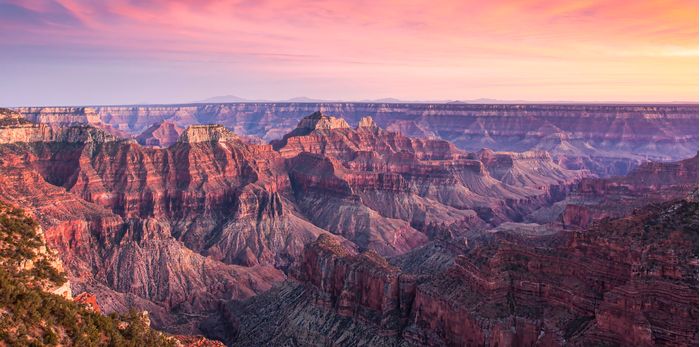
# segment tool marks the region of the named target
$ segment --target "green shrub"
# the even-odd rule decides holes
[[[53,294],[41,290],[43,282],[48,281],[55,285],[66,283],[65,274],[52,267],[48,258],[36,255],[36,249],[44,244],[37,232],[38,223],[26,216],[22,210],[10,207],[0,201],[0,313],[0,345],[19,346],[53,346],[60,345],[83,346],[174,346],[174,341],[145,325],[138,313],[132,311],[125,315],[113,315],[105,316],[87,309],[82,305]],[[18,266],[24,260],[33,260],[34,266],[30,271],[21,271]],[[125,322],[129,325],[124,329],[119,329],[119,322]]]

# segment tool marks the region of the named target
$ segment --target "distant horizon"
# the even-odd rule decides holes
[[[337,100],[312,98],[303,96],[284,99],[244,99],[233,101],[208,101],[223,96],[218,96],[207,99],[184,102],[142,102],[109,104],[111,103],[59,104],[5,105],[0,105],[2,107],[14,109],[18,108],[43,107],[103,107],[136,106],[160,106],[234,104],[280,104],[284,103],[295,104],[336,104],[340,103],[355,104],[432,104],[439,105],[443,104],[464,105],[699,105],[699,101],[686,101],[682,100],[674,101],[590,101],[564,100],[505,100],[486,98],[468,99],[420,100],[403,100],[389,97],[373,99],[351,100]]]
[[[0,105],[0,108],[14,109],[29,108],[76,107],[138,107],[161,106],[185,106],[208,105],[245,104],[348,104],[413,104],[418,105],[422,104],[427,105],[460,105],[456,104],[435,102],[371,102],[349,101],[309,102],[264,101],[245,101],[241,102],[216,102],[204,103],[200,102],[184,103],[135,103],[113,104],[50,104],[34,105],[4,106]],[[507,106],[526,105],[573,105],[610,106],[665,106],[676,105],[699,106],[700,102],[687,102],[680,101],[676,102],[575,102],[533,102],[511,103],[479,103],[475,102],[463,103],[461,105],[501,105]]]

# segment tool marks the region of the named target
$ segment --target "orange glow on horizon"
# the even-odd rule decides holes
[[[5,49],[22,46],[24,54],[51,59],[55,56],[86,60],[98,67],[117,61],[158,63],[164,66],[187,64],[198,77],[216,76],[222,93],[237,93],[247,97],[288,97],[304,95],[322,98],[374,98],[389,96],[415,100],[489,98],[531,100],[616,101],[697,101],[698,92],[698,2],[689,0],[650,1],[557,0],[471,1],[214,1],[138,1],[118,0],[98,3],[83,0],[31,1],[5,1],[6,5],[33,17],[30,22],[7,12],[0,43]],[[297,81],[296,90],[276,91],[272,81]],[[224,77],[239,82],[228,85]]]

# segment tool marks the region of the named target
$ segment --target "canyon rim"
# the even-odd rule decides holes
[[[450,1],[170,1],[0,0],[0,261],[0,346],[698,346],[698,152],[699,148],[698,65],[698,7],[696,1]]]

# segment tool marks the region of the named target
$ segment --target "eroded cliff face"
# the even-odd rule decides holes
[[[485,154],[469,154],[442,140],[409,138],[398,133],[386,131],[375,125],[370,117],[364,117],[363,125],[353,129],[348,127],[313,129],[303,125],[273,144],[287,161],[293,188],[301,204],[310,206],[312,221],[333,221],[329,227],[343,224],[325,210],[344,203],[369,207],[383,217],[403,220],[415,228],[432,235],[439,225],[462,231],[488,223],[499,223],[505,220],[517,219],[529,210],[553,200],[562,198],[569,186],[589,173],[564,169],[555,164],[546,153],[531,153],[522,155],[489,152],[492,157],[508,158],[508,167],[487,160]],[[335,117],[316,114],[309,117],[324,117],[333,123]],[[500,179],[493,178],[487,168],[493,169]],[[372,230],[381,230],[379,226],[372,226]],[[302,125],[311,123],[303,120]],[[343,235],[355,240],[354,236]]]
[[[514,224],[544,209],[571,204],[562,198],[589,172],[557,165],[557,158],[541,150],[522,153],[482,151],[472,154],[438,138],[415,139],[383,129],[370,116],[360,120],[354,129],[346,121],[317,111],[301,121],[293,131],[268,145],[240,137],[221,125],[203,125],[184,110],[166,118],[167,108],[140,112],[145,119],[161,117],[173,121],[173,127],[161,122],[135,141],[111,136],[107,131],[84,125],[35,125],[13,112],[2,112],[0,131],[0,199],[17,203],[34,212],[46,232],[46,242],[60,253],[75,292],[90,291],[104,312],[125,311],[132,305],[149,312],[154,326],[178,333],[202,333],[242,344],[556,344],[564,341],[620,341],[620,330],[639,329],[656,340],[656,326],[673,332],[665,340],[684,341],[689,336],[683,320],[669,320],[668,326],[647,317],[649,330],[640,325],[640,311],[624,312],[619,300],[668,300],[653,290],[669,285],[664,277],[648,288],[648,278],[632,283],[639,265],[667,254],[642,253],[654,248],[650,243],[635,244],[636,249],[624,249],[631,243],[621,238],[606,245],[604,236],[608,230],[592,232],[597,216],[580,217],[577,209],[553,225]],[[642,167],[623,183],[592,184],[590,190],[606,193],[638,181],[633,197],[638,202],[645,191],[692,189],[698,162]],[[575,237],[561,229],[576,224],[589,230]],[[687,246],[686,238],[658,249]],[[126,130],[143,120],[124,118]],[[175,127],[181,123],[198,123],[180,131]],[[48,110],[40,116],[58,123]],[[674,185],[666,187],[664,181],[682,177]],[[105,121],[96,109],[92,121]],[[269,324],[280,324],[284,328],[272,329]]]
[[[1,147],[2,198],[23,204],[36,213],[46,231],[47,242],[56,248],[64,261],[76,291],[90,291],[97,296],[99,305],[107,312],[126,310],[133,305],[151,312],[154,325],[176,332],[196,333],[200,320],[216,310],[222,298],[244,298],[266,290],[284,278],[284,274],[273,266],[285,251],[270,251],[269,247],[303,247],[305,234],[312,241],[322,230],[309,227],[288,237],[286,224],[275,230],[286,233],[274,239],[279,245],[263,241],[256,229],[257,211],[266,207],[256,204],[244,213],[244,207],[230,203],[257,189],[248,185],[257,180],[255,169],[245,158],[270,152],[269,147],[250,151],[238,149],[235,141],[228,147],[215,135],[208,142],[200,136],[197,143],[184,143],[170,150],[145,148],[128,141],[101,141],[99,137],[79,139],[75,142],[50,139],[35,143],[19,141]],[[202,233],[211,233],[216,226],[223,226],[225,215],[237,209],[239,213],[252,214],[250,221],[238,214],[237,223],[251,223],[249,230],[255,235],[234,229],[243,242],[233,243],[226,239],[229,234],[224,227],[217,230],[217,237],[201,238]],[[250,253],[249,247],[255,250],[249,262],[233,261],[239,254]],[[228,153],[219,159],[232,163],[221,167],[213,155]],[[217,240],[224,240],[230,252],[222,251]],[[222,254],[208,256],[215,248]],[[204,147],[210,156],[202,153]]]
[[[601,176],[623,175],[646,159],[665,160],[678,160],[690,157],[698,151],[698,105],[504,105],[436,104],[292,103],[244,103],[240,104],[211,104],[193,105],[25,108],[18,109],[32,121],[53,124],[88,123],[115,133],[120,132],[135,136],[154,124],[167,120],[182,127],[194,124],[221,124],[241,135],[254,135],[269,141],[279,139],[294,129],[300,119],[316,111],[339,116],[354,125],[367,115],[372,115],[379,126],[415,137],[438,137],[452,142],[463,149],[471,151],[489,148],[499,151],[547,150],[560,165],[570,169],[588,169]]]
[[[371,253],[357,254],[324,237],[306,247],[302,261],[293,275],[295,280],[253,299],[229,306],[230,315],[238,317],[230,322],[237,333],[229,338],[237,345],[252,345],[256,342],[277,343],[294,340],[296,345],[303,345],[319,338],[327,344],[347,345],[368,344],[403,346],[410,345],[540,345],[545,346],[614,344],[643,346],[692,344],[697,342],[697,241],[697,201],[681,200],[648,207],[632,215],[598,223],[584,231],[557,233],[539,236],[512,230],[489,233],[470,239],[468,247],[453,245],[450,250],[434,245],[411,252],[392,262]],[[436,254],[449,254],[448,260],[436,258]],[[282,328],[272,330],[271,323]]]
[[[97,295],[99,306],[107,312],[123,312],[133,305],[150,312],[155,326],[188,333],[196,332],[198,323],[202,316],[218,309],[218,303],[222,297],[243,298],[269,289],[272,284],[285,278],[283,273],[270,265],[244,267],[220,262],[193,251],[174,237],[170,223],[153,218],[131,218],[84,199],[62,187],[48,183],[39,173],[23,162],[26,158],[17,159],[6,146],[2,151],[2,185],[1,192],[3,199],[16,202],[31,209],[38,217],[46,233],[47,243],[56,249],[64,263],[75,292],[87,291]]]
[[[653,162],[645,162],[626,176],[602,179],[598,178],[584,178],[575,186],[567,198],[558,204],[564,210],[559,218],[566,226],[575,227],[586,227],[595,220],[607,217],[618,217],[651,203],[683,198],[698,185],[698,160],[697,156],[676,162],[665,163]]]
[[[176,143],[184,129],[176,124],[169,121],[162,121],[164,122],[154,124],[145,130],[136,137],[137,142],[142,145],[162,147],[168,147]]]

